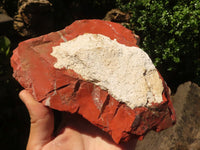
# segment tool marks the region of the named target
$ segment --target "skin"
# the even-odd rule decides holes
[[[19,94],[20,98],[26,106],[29,112],[30,118],[30,131],[29,138],[27,146],[27,150],[103,150],[134,150],[136,141],[134,138],[127,143],[118,145],[113,142],[109,135],[105,133],[99,129],[88,122],[88,121],[77,115],[70,115],[66,113],[63,116],[62,120],[65,120],[61,124],[58,130],[55,133],[54,124],[54,114],[52,110],[35,100],[31,94],[27,90],[22,90]]]

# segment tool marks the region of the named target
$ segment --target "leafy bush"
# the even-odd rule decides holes
[[[129,28],[134,30],[141,38],[140,48],[141,46],[149,55],[158,69],[167,81],[169,85],[173,87],[182,82],[189,80],[196,82],[200,85],[200,77],[199,79],[200,71],[200,33],[199,35],[200,27],[200,0],[193,0],[189,1],[185,0],[179,0],[175,1],[171,0],[136,0],[132,1],[116,0],[118,7],[124,11],[129,11],[132,15],[130,22]]]

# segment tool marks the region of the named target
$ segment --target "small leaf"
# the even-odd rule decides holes
[[[5,55],[8,56],[9,52],[10,52],[10,45],[11,43],[9,39],[5,36],[0,36],[0,52]]]
[[[8,56],[10,52],[10,48],[7,49],[5,54],[7,55],[5,56]]]

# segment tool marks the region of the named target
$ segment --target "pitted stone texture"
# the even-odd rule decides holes
[[[116,143],[129,140],[132,134],[142,137],[149,130],[153,128],[157,131],[167,128],[175,122],[175,116],[172,104],[171,103],[167,86],[158,72],[153,69],[161,83],[161,88],[157,89],[162,91],[161,100],[152,102],[145,106],[134,105],[134,107],[131,107],[127,104],[119,100],[104,87],[84,78],[85,76],[79,74],[72,68],[63,68],[65,67],[55,68],[58,59],[51,55],[54,49],[62,43],[72,40],[86,33],[89,34],[104,36],[112,41],[114,40],[126,47],[129,46],[136,46],[136,40],[131,31],[118,24],[106,21],[96,20],[80,20],[67,27],[63,30],[25,41],[19,44],[11,59],[11,64],[14,70],[13,76],[17,79],[22,86],[30,91],[37,100],[50,107],[62,111],[67,111],[73,113],[77,113],[81,115],[93,124],[106,132],[108,132]],[[153,84],[149,87],[154,88],[158,87]],[[144,97],[144,101],[147,102],[147,97]],[[148,73],[144,71],[143,74]]]
[[[131,47],[120,44],[115,40],[111,40],[109,37],[98,34],[90,34],[86,33],[70,41],[62,43],[59,46],[53,47],[53,51],[51,55],[57,58],[57,62],[55,63],[54,67],[59,69],[63,68],[67,69],[71,69],[82,76],[86,81],[91,82],[96,85],[101,87],[101,89],[107,90],[109,94],[119,101],[124,103],[133,109],[137,107],[146,106],[150,106],[154,103],[162,103],[162,97],[163,87],[162,82],[156,69],[151,60],[145,52],[139,48],[134,46]]]

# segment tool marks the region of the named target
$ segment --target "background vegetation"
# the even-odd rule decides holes
[[[141,37],[140,46],[148,53],[170,87],[174,91],[179,84],[189,80],[198,83],[200,86],[200,80],[199,76],[200,72],[200,33],[200,0],[179,0],[175,1],[171,0],[95,0],[73,0],[69,1],[63,0],[56,1],[54,0],[50,0],[53,5],[54,12],[55,26],[54,31],[62,29],[77,19],[88,19],[95,18],[102,19],[108,11],[114,8],[118,8],[125,12],[130,13],[131,17],[128,27]],[[12,55],[12,51],[20,41],[27,39],[20,36],[10,27],[9,27],[2,33],[0,27],[0,108],[0,147],[3,149],[17,149],[24,150],[26,145],[29,129],[27,128],[29,125],[29,120],[27,111],[18,97],[18,93],[22,88],[12,77],[12,69],[10,66],[10,56]],[[0,3],[0,8],[4,8],[12,18],[17,12],[17,4],[18,0],[2,0]]]
[[[130,22],[129,28],[134,30],[141,38],[140,46],[148,53],[156,66],[172,89],[175,90],[178,84],[182,83],[189,80],[200,84],[200,41],[199,43],[200,35],[199,33],[200,29],[200,0],[193,0],[189,1],[185,0],[179,0],[175,1],[171,0],[139,0],[129,1],[117,0],[117,4],[120,9],[128,12],[132,14]]]

